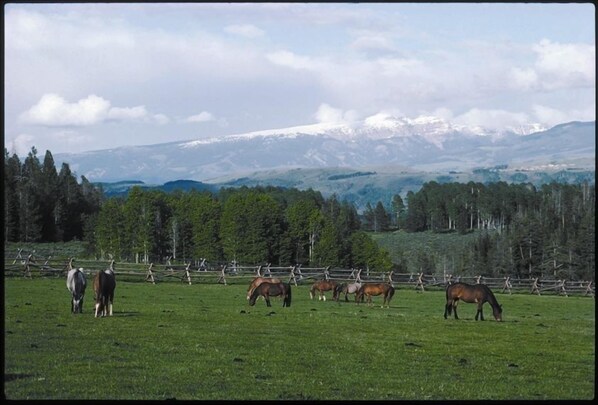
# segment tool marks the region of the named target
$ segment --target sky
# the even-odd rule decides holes
[[[6,150],[24,157],[34,145],[40,154],[97,150],[129,145],[144,145],[221,136],[325,122],[354,122],[380,113],[402,117],[436,116],[460,125],[477,125],[495,129],[537,122],[547,128],[567,121],[595,121],[596,99],[595,64],[595,9],[593,3],[115,3],[15,3],[4,3],[4,137]]]

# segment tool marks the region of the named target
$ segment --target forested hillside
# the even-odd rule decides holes
[[[388,210],[380,200],[375,206],[368,204],[362,216],[358,215],[354,205],[333,195],[325,199],[319,191],[279,187],[223,188],[217,192],[146,189],[134,187],[124,196],[107,198],[83,176],[79,183],[65,162],[57,173],[51,153],[47,151],[41,163],[34,147],[23,162],[5,150],[5,242],[47,242],[85,240],[89,254],[98,258],[140,262],[162,262],[169,257],[181,262],[204,258],[213,263],[235,261],[246,264],[271,263],[275,265],[297,264],[362,268],[433,273],[448,270],[451,274],[529,277],[549,275],[571,279],[595,279],[595,185],[587,183],[573,185],[552,183],[537,187],[530,183],[447,183],[427,182],[416,192],[410,191],[404,200],[396,193]],[[409,243],[426,234],[464,241],[455,245],[446,239],[438,246]],[[403,238],[390,240],[382,235],[397,231]],[[366,231],[374,231],[378,245]],[[467,239],[458,237],[472,233]]]

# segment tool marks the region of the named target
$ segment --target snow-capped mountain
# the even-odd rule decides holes
[[[355,168],[385,165],[409,167],[424,171],[459,170],[508,164],[523,165],[527,162],[548,162],[582,158],[595,158],[595,122],[574,122],[545,129],[536,124],[499,130],[459,126],[439,118],[422,116],[414,119],[379,114],[358,122],[317,124],[231,135],[217,138],[208,138],[144,146],[131,146],[72,154],[55,154],[56,163],[67,162],[77,174],[84,175],[91,181],[114,181],[135,179],[151,183],[160,183],[180,179],[207,181],[221,176],[240,175],[264,169],[346,167]]]

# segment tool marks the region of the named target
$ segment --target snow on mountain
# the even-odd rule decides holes
[[[576,122],[560,125],[547,130],[536,124],[514,128],[490,129],[458,126],[437,117],[422,116],[412,119],[384,114],[377,114],[362,121],[335,123],[321,123],[211,138],[144,146],[132,146],[74,154],[55,154],[55,161],[69,163],[72,170],[92,181],[114,181],[135,179],[153,183],[160,183],[180,179],[206,181],[223,175],[250,173],[259,170],[287,168],[362,167],[377,165],[406,166],[421,170],[460,170],[532,160],[537,162],[595,157],[595,122],[586,123]]]

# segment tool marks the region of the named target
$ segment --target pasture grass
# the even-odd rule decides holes
[[[496,295],[504,310],[504,323],[494,322],[489,305],[485,307],[486,322],[474,322],[475,305],[461,303],[458,308],[460,320],[444,319],[444,292],[398,289],[389,308],[380,309],[381,297],[375,297],[373,307],[353,303],[310,300],[307,284],[292,288],[292,307],[283,309],[281,299],[273,299],[270,309],[260,299],[253,308],[246,303],[246,285],[197,284],[189,285],[170,282],[155,284],[117,281],[113,317],[93,318],[93,292],[89,285],[82,315],[70,314],[70,297],[63,279],[43,279],[5,278],[5,397],[9,399],[86,399],[275,400],[305,399],[326,400],[502,400],[506,399],[543,400],[592,399],[595,395],[595,300],[587,297],[516,295]]]

